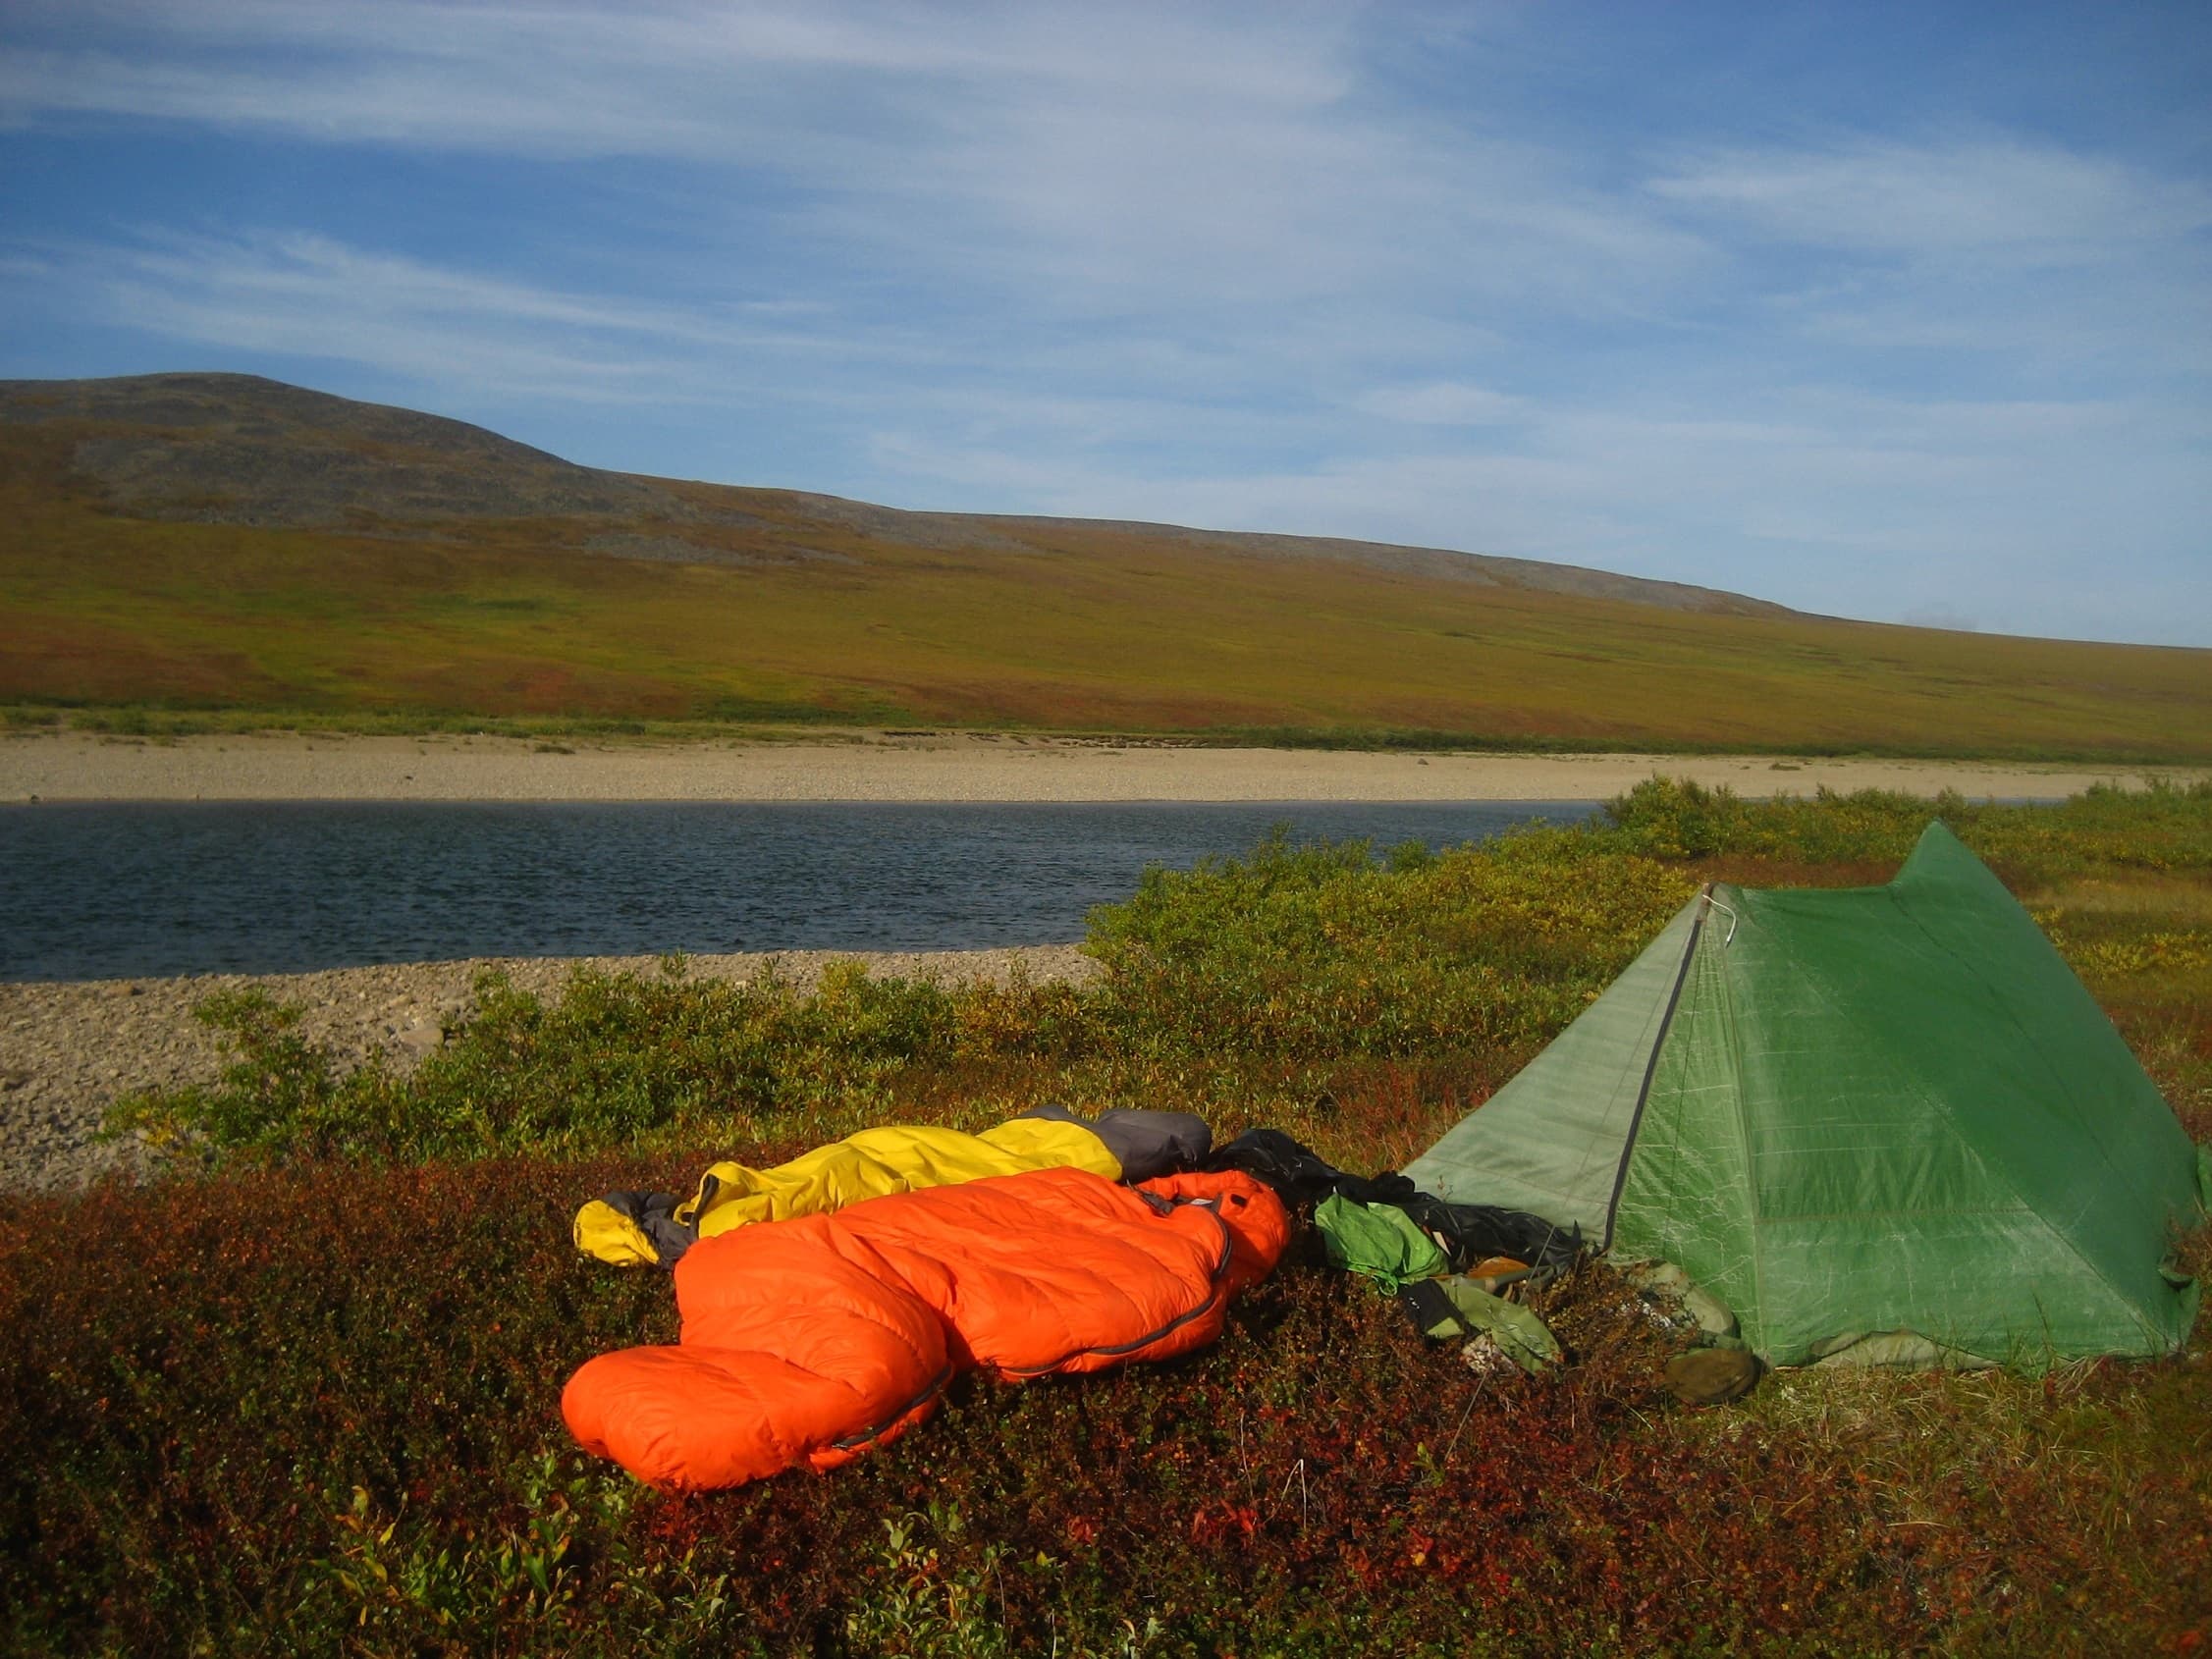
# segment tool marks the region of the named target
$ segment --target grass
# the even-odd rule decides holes
[[[575,1204],[610,1186],[685,1186],[709,1156],[768,1159],[888,1117],[974,1125],[1039,1100],[1197,1106],[1223,1132],[1272,1121],[1354,1168],[1399,1163],[1522,1064],[1699,881],[1883,881],[1927,817],[1926,805],[1881,794],[1758,804],[1654,780],[1594,826],[1439,852],[1268,843],[1190,874],[1158,873],[1092,924],[1099,983],[950,990],[844,971],[813,993],[694,982],[674,959],[646,977],[581,976],[555,999],[490,985],[481,1013],[411,1078],[333,1068],[262,998],[212,1002],[240,1063],[213,1088],[138,1097],[123,1115],[189,1150],[201,1171],[145,1188],[0,1201],[0,1318],[27,1338],[0,1350],[0,1430],[21,1454],[0,1474],[0,1644],[19,1651],[471,1651],[1259,1653],[2187,1652],[2212,1633],[2212,1372],[2203,1330],[2170,1363],[2077,1365],[2044,1377],[1784,1374],[1730,1411],[1685,1411],[1657,1378],[1682,1334],[1605,1266],[1586,1267],[1543,1295],[1571,1363],[1550,1378],[1477,1378],[1361,1284],[1298,1257],[1241,1304],[1221,1345],[1187,1362],[1014,1389],[968,1381],[928,1426],[829,1478],[796,1473],[728,1494],[663,1498],[575,1454],[559,1426],[558,1387],[592,1353],[674,1336],[668,1283],[578,1259],[566,1234]],[[2212,1135],[2212,788],[1956,810],[1955,825],[2036,909],[2197,1139]]]
[[[2212,683],[2202,652],[1987,637],[1799,616],[1723,615],[1385,571],[1318,558],[1252,559],[1226,540],[1102,524],[931,518],[927,535],[843,520],[787,492],[669,486],[715,520],[680,527],[740,565],[621,560],[587,551],[603,520],[547,518],[310,529],[154,521],[118,515],[68,477],[70,427],[11,428],[0,455],[0,604],[12,643],[0,666],[0,703],[129,721],[314,718],[434,727],[458,721],[888,725],[1181,734],[1360,747],[1653,748],[2148,762],[2212,760]]]
[[[719,715],[669,719],[551,714],[500,715],[430,710],[358,710],[247,705],[217,708],[140,702],[108,704],[50,700],[0,702],[0,733],[76,733],[173,740],[189,736],[286,733],[400,736],[448,735],[658,744],[863,743],[885,736],[929,738],[968,734],[992,740],[1035,739],[1129,747],[1246,748],[1415,754],[1607,754],[1621,750],[1619,738],[1365,725],[1288,726],[1218,725],[1173,730],[1026,726],[969,727],[955,723],[856,725],[831,710],[746,709],[729,699],[718,704]],[[2004,758],[1940,742],[1929,744],[1825,742],[1765,746],[1759,751],[1792,758]],[[2014,759],[2047,765],[2158,766],[2169,758],[2149,749],[2138,752],[2105,746],[2023,752]],[[1744,743],[1684,739],[1653,745],[1672,755],[1740,754]]]
[[[633,744],[807,742],[811,744],[867,741],[870,731],[827,719],[756,721],[734,719],[652,720],[620,717],[492,716],[463,713],[386,713],[280,708],[194,708],[148,704],[94,705],[27,702],[0,704],[0,730],[24,733],[80,732],[110,736],[172,739],[191,736],[289,733],[357,736],[483,736],[524,740],[578,739]]]

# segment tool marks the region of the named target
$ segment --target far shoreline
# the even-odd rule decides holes
[[[1874,788],[1929,797],[1950,789],[1971,800],[2067,797],[2100,783],[2135,787],[2157,778],[2184,785],[2212,776],[2212,767],[1965,760],[1584,753],[1430,753],[1209,747],[988,733],[886,734],[860,741],[647,743],[473,735],[205,734],[145,738],[62,731],[13,734],[0,742],[0,804],[144,801],[638,801],[993,803],[1567,801],[1608,799],[1658,774],[1728,788],[1747,798]]]

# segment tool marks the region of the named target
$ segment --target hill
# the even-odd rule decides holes
[[[2212,653],[1958,634],[1811,617],[1741,594],[1436,549],[1106,521],[909,512],[815,495],[640,477],[582,467],[470,425],[237,375],[184,374],[88,381],[0,382],[0,701],[397,714],[922,723],[1190,733],[1432,734],[1471,741],[2212,759]]]

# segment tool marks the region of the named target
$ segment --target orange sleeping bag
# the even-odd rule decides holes
[[[1012,1380],[1182,1355],[1217,1339],[1231,1295],[1269,1272],[1289,1239],[1290,1219],[1272,1191],[1243,1173],[1183,1174],[1128,1187],[1065,1166],[884,1197],[830,1213],[745,1226],[693,1245],[674,1269],[681,1325],[678,1345],[634,1348],[597,1357],[578,1369],[563,1394],[564,1418],[580,1444],[659,1487],[695,1489],[731,1486],[804,1463],[825,1471],[891,1438],[928,1415],[955,1373],[976,1367]]]

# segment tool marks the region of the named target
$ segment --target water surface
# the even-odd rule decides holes
[[[1241,854],[1280,822],[1302,839],[1368,837],[1379,848],[1414,839],[1435,847],[1485,837],[1535,818],[1576,822],[1594,808],[1591,802],[934,805],[817,803],[59,803],[0,806],[0,980],[33,980],[305,971],[331,967],[483,956],[556,956],[798,949],[961,949],[1078,940],[1092,906],[1127,897],[1148,862],[1186,869],[1205,856]]]

